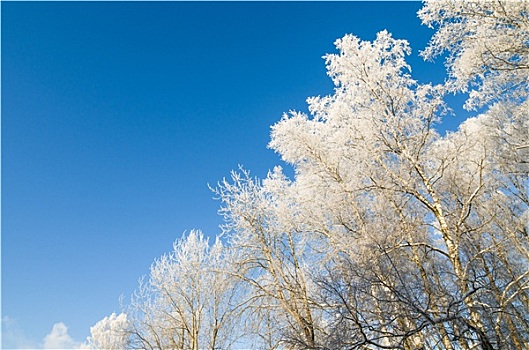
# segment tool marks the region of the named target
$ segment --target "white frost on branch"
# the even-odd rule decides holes
[[[447,52],[446,66],[451,81],[453,91],[469,91],[469,98],[465,106],[470,109],[507,98],[526,100],[529,90],[529,1],[524,0],[476,1],[450,0],[427,0],[418,14],[423,23],[436,30],[427,47],[421,54],[428,60]]]

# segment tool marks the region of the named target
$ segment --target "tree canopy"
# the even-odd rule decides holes
[[[122,328],[114,342],[140,348],[229,348],[240,344],[269,349],[524,349],[529,343],[529,193],[527,150],[529,146],[529,1],[436,1],[428,0],[418,14],[424,24],[437,30],[422,54],[428,60],[445,53],[448,78],[443,84],[420,84],[413,79],[406,58],[410,53],[409,43],[382,30],[371,43],[349,34],[335,42],[337,52],[325,56],[328,74],[335,86],[333,95],[308,98],[308,114],[292,111],[272,126],[269,147],[296,170],[294,178],[288,178],[278,166],[264,179],[254,178],[242,168],[213,189],[221,203],[220,213],[224,216],[223,238],[212,245],[196,230],[176,242],[173,252],[155,261],[149,279],[143,282],[122,316],[105,318],[92,329],[91,346],[96,348],[115,343],[108,339],[117,323]],[[436,130],[450,108],[444,100],[448,93],[468,93],[467,108],[479,111],[460,125],[457,131],[441,134]]]

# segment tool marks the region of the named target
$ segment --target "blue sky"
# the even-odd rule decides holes
[[[414,76],[421,81],[442,80],[443,62],[425,63],[418,56],[418,50],[424,48],[433,31],[423,26],[415,16],[422,3],[418,2],[2,2],[2,311],[5,349],[25,345],[40,347],[55,323],[64,322],[72,339],[83,342],[91,325],[112,312],[119,312],[119,295],[130,295],[155,258],[170,250],[174,240],[187,230],[197,228],[212,236],[219,232],[218,204],[207,185],[214,185],[240,164],[262,178],[270,168],[282,161],[268,148],[270,126],[289,110],[306,110],[305,98],[333,92],[321,56],[334,51],[333,41],[349,32],[370,41],[379,30],[388,29],[395,37],[409,39],[413,50],[410,60]]]

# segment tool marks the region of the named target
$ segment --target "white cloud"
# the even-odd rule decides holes
[[[8,316],[4,316],[1,320],[2,330],[2,342],[0,345],[1,348],[8,349],[33,349],[37,348],[36,343],[26,336],[18,324],[16,320]]]
[[[79,348],[81,344],[73,339],[68,333],[68,327],[64,323],[60,322],[53,325],[51,332],[45,336],[43,346],[44,349],[74,349]]]
[[[17,320],[6,315],[1,318],[1,340],[0,349],[81,349],[86,348],[85,344],[75,341],[68,333],[68,327],[62,322],[54,324],[50,333],[44,337],[43,341],[39,343],[38,341],[32,339],[26,335],[18,323]]]

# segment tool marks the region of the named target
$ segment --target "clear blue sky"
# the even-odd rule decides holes
[[[333,41],[349,32],[371,41],[379,30],[388,29],[395,37],[408,39],[412,46],[413,75],[421,80],[442,79],[442,63],[424,63],[417,55],[432,34],[415,16],[421,2],[249,2],[155,2],[2,2],[2,313],[5,333],[4,348],[24,343],[40,346],[55,323],[64,322],[74,340],[83,341],[96,321],[113,312],[119,312],[118,296],[131,294],[155,258],[171,249],[173,241],[187,230],[197,228],[212,236],[219,233],[218,205],[208,187],[225,177],[240,164],[262,178],[280,159],[266,147],[271,126],[289,109],[306,110],[305,98],[333,92],[321,56],[334,51]]]

